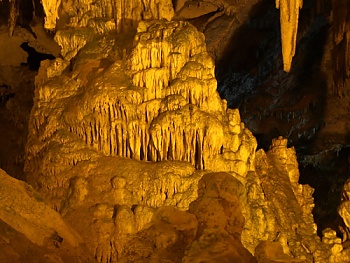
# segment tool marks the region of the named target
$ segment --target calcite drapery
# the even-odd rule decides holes
[[[284,71],[289,72],[291,68],[292,60],[295,54],[296,46],[296,38],[298,29],[299,11],[303,4],[303,0],[276,0],[276,8],[280,9],[281,38],[282,46],[283,63]]]
[[[140,22],[135,39],[134,48],[127,63],[121,60],[95,73],[96,77],[90,74],[90,81],[86,82],[86,72],[94,69],[82,65],[77,58],[73,77],[50,78],[36,90],[36,103],[32,112],[32,131],[29,137],[38,142],[31,141],[28,145],[28,170],[33,170],[30,166],[35,165],[38,154],[58,140],[68,143],[73,137],[80,141],[79,148],[88,147],[90,153],[86,155],[60,145],[66,153],[64,158],[54,154],[45,161],[63,163],[73,165],[91,155],[92,150],[108,156],[130,157],[134,159],[150,161],[177,160],[190,162],[199,169],[209,169],[215,171],[231,171],[244,178],[254,158],[256,143],[252,135],[241,123],[238,111],[227,109],[225,102],[220,99],[216,91],[216,82],[213,69],[214,64],[206,52],[203,35],[187,22]],[[56,175],[64,169],[62,165],[47,165],[38,168],[43,172]],[[102,37],[100,46],[107,52],[102,59],[107,57],[112,48],[104,48],[115,43]],[[97,51],[87,46],[80,50],[82,55]],[[48,75],[43,68],[43,73],[39,74],[38,79],[47,79]],[[57,85],[64,86],[65,91],[58,92]],[[65,181],[57,182],[56,186],[65,185]],[[99,61],[95,56],[90,65]],[[92,38],[83,38],[83,43]],[[58,32],[59,37],[66,34]],[[82,87],[89,85],[89,90]]]
[[[56,38],[64,47],[67,39],[75,37],[76,45],[64,49],[64,60],[44,63],[36,79],[35,104],[31,116],[31,128],[28,145],[26,169],[29,173],[28,179],[34,184],[40,185],[41,189],[55,195],[58,200],[65,198],[63,204],[54,200],[55,206],[65,214],[79,207],[88,207],[96,204],[97,210],[106,209],[105,216],[96,218],[103,221],[94,225],[98,230],[91,248],[101,260],[116,257],[104,243],[106,239],[117,246],[124,244],[123,233],[116,235],[111,234],[114,230],[112,216],[101,202],[126,206],[144,205],[155,208],[164,205],[172,205],[185,210],[197,195],[197,183],[203,173],[194,171],[194,166],[198,169],[227,170],[243,181],[253,162],[256,142],[252,135],[242,124],[237,110],[226,109],[226,103],[220,99],[217,93],[213,62],[206,52],[203,35],[187,22],[152,21],[140,23],[134,41],[134,47],[128,60],[110,61],[115,41],[111,37],[103,36],[92,45],[88,28],[80,35],[74,35],[70,30],[57,33]],[[72,66],[72,73],[67,73],[68,60],[75,54],[79,55]],[[117,156],[158,163],[146,163],[142,165],[134,161],[119,160]],[[101,212],[93,212],[93,218]],[[109,166],[109,161],[118,166]],[[38,172],[44,176],[37,177]],[[169,160],[174,162],[162,163]]]
[[[59,19],[59,8],[61,4],[61,0],[49,1],[51,0],[43,0],[42,3],[45,14],[45,20],[44,27],[49,30],[55,30],[56,26],[56,20]]]
[[[53,1],[49,0],[43,0],[42,2],[45,14],[46,14],[44,27],[49,30],[56,30],[57,19],[68,20],[69,26],[76,27],[85,27],[89,25],[94,25],[104,23],[113,24],[115,31],[119,33],[136,28],[139,21],[143,19],[162,19],[171,20],[175,14],[171,0],[105,0],[96,2],[91,0],[79,0],[65,1],[57,0]]]
[[[76,45],[64,50],[64,60],[43,63],[36,80],[34,107],[31,114],[26,166],[29,181],[41,189],[76,228],[93,226],[91,234],[95,238],[88,247],[100,261],[118,258],[126,239],[126,233],[118,231],[113,224],[114,217],[113,206],[145,206],[155,208],[165,205],[172,205],[184,211],[197,196],[197,183],[205,172],[196,170],[227,171],[243,183],[249,170],[253,169],[256,140],[241,121],[238,110],[228,109],[217,93],[213,62],[206,51],[203,35],[187,22],[169,22],[163,21],[140,21],[131,54],[123,56],[114,55],[123,53],[116,49],[114,35],[105,35],[94,37],[75,36],[70,32],[58,32],[56,38],[64,46],[67,39],[75,37]],[[75,210],[82,211],[89,211],[79,225],[70,219]],[[122,211],[120,215],[127,216],[132,212]],[[76,55],[76,59],[67,64],[71,57]],[[64,69],[70,65],[71,71]],[[107,244],[117,247],[112,249]]]

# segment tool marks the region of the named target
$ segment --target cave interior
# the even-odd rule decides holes
[[[257,148],[268,152],[272,139],[282,136],[288,140],[288,147],[294,147],[299,165],[299,184],[308,185],[315,189],[313,195],[315,206],[312,212],[317,228],[317,234],[322,238],[322,231],[327,228],[335,230],[338,237],[343,238],[343,233],[339,230],[339,226],[344,227],[344,223],[337,210],[342,200],[342,189],[350,174],[350,59],[350,2],[345,0],[304,0],[299,13],[295,52],[289,73],[283,69],[280,14],[274,0],[226,1],[190,1],[172,0],[175,11],[174,20],[187,20],[205,35],[208,51],[215,63],[215,76],[217,80],[217,90],[221,98],[226,100],[229,108],[239,110],[241,119],[257,140]],[[54,37],[59,30],[68,28],[64,24],[64,14],[60,14],[55,30],[43,28],[46,17],[43,5],[40,0],[0,0],[0,168],[14,178],[26,181],[28,176],[24,170],[30,116],[33,106],[34,91],[38,82],[37,76],[41,61],[62,58],[60,46],[55,42]],[[184,10],[185,5],[202,7],[202,2],[218,2],[238,8],[232,13],[224,12],[221,7],[209,11],[187,14]],[[131,30],[116,34],[122,45],[130,42],[130,36],[136,32]],[[80,66],[75,56],[71,60],[67,72],[73,71]],[[5,231],[6,226],[0,226],[1,231]]]

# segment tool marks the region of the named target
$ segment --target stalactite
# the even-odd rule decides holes
[[[21,0],[10,0],[10,11],[8,21],[8,30],[9,36],[13,36],[17,21],[19,14],[19,1]]]
[[[296,46],[296,39],[298,28],[299,13],[299,9],[301,9],[303,4],[303,0],[276,0],[276,8],[280,9],[281,38],[282,46],[283,63],[284,71],[289,72],[291,68],[292,60],[295,54]]]
[[[58,9],[61,4],[61,0],[52,1],[48,0],[43,0],[42,3],[45,14],[45,22],[44,27],[49,30],[55,30],[56,26],[56,20],[59,18],[58,13]]]

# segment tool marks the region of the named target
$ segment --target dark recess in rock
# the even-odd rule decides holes
[[[51,54],[49,54],[41,53],[36,51],[35,48],[29,46],[28,42],[25,42],[20,45],[20,46],[24,51],[28,53],[27,63],[23,63],[22,65],[26,65],[28,66],[30,70],[34,71],[38,71],[38,70],[40,66],[40,62],[44,60],[54,60],[55,58],[56,57]]]

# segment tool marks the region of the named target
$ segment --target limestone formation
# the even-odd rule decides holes
[[[287,140],[281,137],[275,139],[267,154],[262,149],[256,152],[257,141],[241,120],[238,109],[229,109],[217,92],[214,63],[207,51],[204,35],[187,21],[173,20],[174,13],[173,6],[184,17],[190,17],[186,10],[187,1],[154,0],[132,1],[43,1],[46,29],[57,31],[54,39],[61,48],[61,55],[53,61],[43,61],[35,81],[35,96],[30,118],[25,160],[26,179],[32,186],[1,175],[0,192],[0,219],[26,236],[33,242],[42,245],[48,239],[80,249],[82,240],[87,255],[92,255],[94,262],[109,263],[126,262],[348,262],[350,251],[331,229],[325,230],[321,242],[312,216],[313,202],[313,188],[299,184],[299,173],[295,150],[287,147]],[[283,54],[285,70],[289,71],[295,49],[298,12],[302,1],[281,1],[275,3],[281,10]],[[195,1],[205,12],[224,11],[230,16],[236,15],[236,1]],[[346,204],[338,208],[347,224],[348,210]]]
[[[138,22],[144,19],[148,20],[153,19],[162,19],[171,20],[174,15],[174,11],[171,0],[145,0],[141,1],[137,0],[133,0],[129,1],[125,0],[101,1],[100,2],[75,0],[73,1],[64,1],[58,0],[56,1],[44,0],[43,5],[46,16],[45,19],[45,28],[49,30],[57,30],[57,19],[63,21],[68,20],[68,25],[72,27],[85,27],[87,26],[94,27],[98,24],[107,26],[114,29],[114,31],[119,33],[127,31],[131,29],[136,29]]]
[[[296,47],[298,26],[299,18],[299,9],[302,8],[303,0],[276,0],[276,8],[280,9],[281,38],[282,45],[283,65],[284,71],[289,72],[291,68],[292,60],[295,54]]]
[[[204,15],[217,12],[217,14],[221,15],[223,14],[232,15],[236,14],[237,10],[237,2],[229,0],[203,0],[195,1],[189,0],[184,2],[180,1],[179,0],[176,6],[177,14],[181,19],[186,19],[197,18]],[[215,18],[218,16],[216,14]]]
[[[50,78],[36,89],[36,102],[31,116],[32,124],[29,138],[27,170],[32,172],[36,169],[46,174],[41,182],[49,188],[65,186],[66,180],[58,180],[49,185],[45,178],[52,175],[56,177],[67,168],[94,155],[101,155],[127,157],[138,160],[153,161],[176,160],[189,162],[198,169],[209,169],[213,171],[230,171],[243,179],[252,165],[256,144],[255,140],[249,131],[241,124],[238,112],[226,108],[225,102],[221,101],[217,93],[212,61],[205,51],[203,35],[187,22],[141,22],[135,38],[134,48],[127,63],[121,60],[113,62],[109,65],[96,71],[91,67],[75,65],[74,77]],[[38,160],[40,152],[49,150],[54,156]],[[106,42],[102,39],[107,53],[112,51],[114,41]],[[41,68],[39,76],[43,75],[46,80],[51,73],[44,73],[53,67]],[[90,64],[99,65],[102,58],[89,59]],[[54,151],[50,151],[51,147],[59,147]],[[74,150],[69,146],[74,141]],[[65,152],[65,154],[58,154],[57,150]],[[84,45],[85,40],[77,40]],[[60,146],[56,142],[64,142]],[[90,80],[86,79],[88,73]],[[103,57],[108,58],[108,53]]]
[[[64,222],[62,218],[57,212],[50,208],[49,204],[29,185],[24,182],[16,180],[8,175],[0,168],[0,216],[1,228],[7,227],[13,233],[17,231],[25,236],[24,242],[29,242],[35,245],[29,245],[28,249],[39,249],[48,254],[42,255],[50,262],[55,262],[51,259],[54,258],[61,261],[64,257],[73,261],[75,256],[79,256],[82,262],[88,262],[92,260],[87,253],[85,256],[81,252],[83,241],[77,232]],[[0,258],[4,262],[16,262],[18,261],[11,261],[16,259],[16,252],[9,253],[9,250],[4,247],[3,242],[0,242]],[[63,250],[58,250],[54,253],[47,250],[50,246],[56,246],[57,249],[62,246]],[[9,240],[11,235],[6,238],[7,233],[1,232],[0,237],[2,241],[7,239]],[[17,255],[20,258],[26,261],[29,257],[25,255]],[[13,245],[8,242],[9,247]],[[17,250],[20,251],[22,247]]]
[[[247,172],[253,169],[256,140],[241,122],[238,110],[226,109],[226,103],[217,95],[213,61],[206,52],[204,37],[188,22],[142,21],[138,27],[131,53],[126,56],[114,56],[125,52],[116,50],[115,40],[106,34],[95,38],[91,29],[79,29],[82,34],[76,33],[71,29],[57,32],[55,39],[60,43],[64,60],[43,63],[36,80],[35,101],[31,115],[26,167],[29,181],[38,188],[79,232],[96,237],[87,246],[101,262],[120,258],[124,246],[136,229],[140,231],[147,222],[143,223],[141,217],[135,217],[129,208],[135,206],[157,208],[163,206],[174,206],[181,210],[187,210],[190,203],[196,199],[198,181],[205,172],[200,170],[227,171],[244,184]],[[122,221],[135,221],[130,226],[130,233],[121,232],[112,220],[120,215]],[[86,220],[77,224],[73,219],[86,210]],[[75,56],[71,71],[67,71],[68,61]],[[124,207],[121,213],[114,207]],[[92,231],[84,231],[82,226]]]
[[[341,202],[338,208],[338,213],[343,220],[345,225],[345,229],[341,229],[343,234],[343,241],[349,240],[350,236],[350,220],[349,222],[350,216],[350,180],[348,179],[345,183],[343,187],[342,193]]]
[[[55,233],[55,232],[67,241],[71,245],[75,247],[78,246],[81,241],[76,233],[65,224],[60,216],[54,211],[48,205],[32,187],[9,176],[2,170],[0,170],[1,182],[1,191],[0,189],[1,197],[0,218],[18,231],[25,234],[25,236],[33,242],[39,245],[43,245],[49,237]]]

